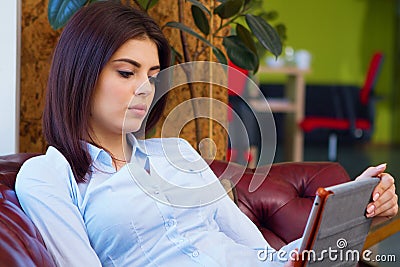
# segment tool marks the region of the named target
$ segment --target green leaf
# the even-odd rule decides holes
[[[192,5],[191,8],[192,14],[195,24],[200,31],[205,35],[207,36],[209,33],[210,29],[208,20],[206,16],[202,10],[198,7],[194,5]]]
[[[185,32],[190,34],[196,38],[197,38],[212,48],[214,54],[219,62],[223,64],[227,64],[227,62],[226,58],[222,52],[222,51],[217,48],[210,43],[209,41],[199,34],[187,26],[181,23],[177,22],[167,22],[165,25],[165,26],[178,29]]]
[[[274,28],[263,19],[261,17],[252,15],[250,14],[246,14],[246,21],[252,32],[263,46],[273,54],[277,57],[282,53],[282,44],[278,34]]]
[[[194,5],[198,7],[208,14],[209,15],[211,15],[211,13],[209,9],[203,5],[200,1],[196,0],[187,0],[193,4],[191,5]]]
[[[258,69],[259,61],[258,56],[248,48],[246,46],[240,39],[238,36],[228,36],[223,38],[223,44],[227,52],[229,59],[236,65],[244,69],[250,70],[254,71]]]
[[[236,33],[237,35],[244,44],[252,51],[256,54],[257,54],[257,51],[255,43],[253,39],[253,36],[250,31],[240,24],[237,24],[236,27]]]
[[[275,25],[275,28],[277,32],[280,37],[281,41],[284,43],[287,38],[286,33],[286,26],[284,24],[280,23]]]
[[[265,20],[269,21],[276,20],[278,17],[278,12],[276,11],[272,11],[268,12],[265,12],[262,14],[259,15],[265,19]]]
[[[140,6],[142,9],[147,11],[148,10],[158,3],[158,0],[137,0],[137,2]]]
[[[243,4],[243,0],[227,0],[227,1],[221,4],[217,7],[214,10],[214,14],[216,14],[222,19],[230,18],[231,17],[239,13],[240,10]]]
[[[228,64],[227,60],[224,54],[219,48],[215,47],[213,47],[213,52],[219,62],[220,63],[226,65]]]
[[[49,0],[48,9],[48,19],[50,24],[52,28],[56,30],[59,29],[64,26],[67,22],[72,16],[74,14],[89,1],[87,0],[73,0],[75,1],[67,0]]]

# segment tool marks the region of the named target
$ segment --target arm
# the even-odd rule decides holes
[[[77,205],[76,195],[79,194],[78,188],[71,181],[69,177],[68,165],[52,164],[46,160],[46,156],[34,158],[26,162],[21,169],[16,180],[16,191],[20,204],[25,212],[39,230],[47,248],[51,254],[57,266],[101,266],[99,259],[90,244],[86,231],[83,219]]]
[[[220,231],[224,233],[237,243],[253,248],[263,249],[267,245],[270,247],[258,229],[250,219],[244,214],[241,211],[233,201],[229,197],[216,176],[205,161],[201,157],[193,147],[185,140],[181,138],[181,147],[179,151],[186,160],[193,161],[198,160],[202,161],[202,167],[201,175],[206,183],[214,183],[219,186],[218,191],[221,197],[211,205],[216,205],[214,218],[220,227]]]
[[[221,231],[231,238],[237,243],[250,247],[259,249],[260,248],[264,248],[266,245],[272,249],[266,241],[256,226],[237,206],[226,194],[222,199],[218,200],[215,204],[216,206],[216,210],[215,219],[219,226]]]

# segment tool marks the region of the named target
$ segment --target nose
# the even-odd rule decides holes
[[[135,95],[139,95],[146,96],[152,93],[155,88],[154,84],[152,84],[147,76],[144,76],[141,80],[141,82],[139,82],[139,86],[137,87],[135,91]]]

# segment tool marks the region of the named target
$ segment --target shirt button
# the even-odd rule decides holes
[[[154,194],[158,195],[160,193],[157,189],[156,191],[155,189]]]
[[[194,257],[198,257],[199,256],[199,252],[200,251],[196,250],[192,252],[192,256]]]
[[[175,225],[175,221],[172,219],[170,220],[168,220],[166,224],[167,228],[171,227]]]

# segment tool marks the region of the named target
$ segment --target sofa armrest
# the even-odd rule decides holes
[[[14,190],[16,175],[20,168],[23,162],[29,158],[38,154],[21,153],[5,156],[0,156],[0,240],[2,241],[0,247],[0,266],[56,266],[46,248],[39,232],[30,219],[25,215],[20,206]]]
[[[0,247],[0,266],[41,266],[46,267],[55,266],[53,260],[47,250],[39,232],[30,219],[25,214],[20,207],[14,192],[13,190],[3,184],[0,184],[0,240],[2,241]]]

